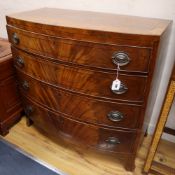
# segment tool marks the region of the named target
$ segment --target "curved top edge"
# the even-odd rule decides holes
[[[112,14],[108,13],[94,12],[87,11],[69,10],[65,9],[47,8],[42,8],[40,9],[23,12],[10,15],[7,15],[7,18],[11,18],[19,20],[42,24],[53,26],[66,27],[71,28],[75,28],[87,30],[110,32],[128,34],[146,35],[157,36],[161,36],[169,25],[170,25],[172,21],[171,20],[157,19],[140,17],[123,15]]]

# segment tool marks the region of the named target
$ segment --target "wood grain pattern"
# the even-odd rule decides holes
[[[8,78],[12,76],[14,76],[15,69],[14,69],[12,56],[10,54],[9,56],[5,58],[7,59],[1,62],[0,63],[1,67],[0,68],[0,81],[4,81],[3,80]]]
[[[62,26],[70,28],[76,28],[80,29],[93,30],[113,32],[121,33],[126,34],[152,35],[160,35],[163,33],[167,26],[170,22],[169,20],[155,19],[148,18],[138,17],[123,15],[118,15],[105,13],[93,12],[80,11],[60,9],[48,8],[41,8],[43,9],[34,10],[32,11],[9,15],[8,16],[7,18],[9,23],[13,18],[17,22],[21,20],[25,21],[29,23],[40,23],[45,25],[56,26]]]
[[[18,71],[21,71],[33,77],[44,81],[53,85],[73,91],[92,96],[100,97],[108,99],[119,100],[132,101],[139,102],[143,102],[147,77],[140,75],[136,76],[119,74],[119,76],[122,83],[126,85],[128,89],[126,93],[118,95],[113,93],[111,89],[112,82],[116,79],[116,71],[112,72],[108,72],[96,71],[89,69],[61,64],[56,63],[44,60],[40,57],[29,54],[23,52],[18,50],[17,52],[13,49],[14,60],[20,57],[24,60],[24,66],[22,69],[17,66]]]
[[[50,9],[45,9],[38,10],[15,15],[7,16],[7,24],[9,39],[12,44],[14,59],[18,74],[31,77],[31,84],[36,88],[27,93],[22,93],[24,102],[28,102],[24,98],[31,96],[34,100],[40,103],[41,108],[36,116],[39,120],[35,123],[35,116],[33,119],[35,125],[49,132],[53,130],[53,134],[60,133],[53,128],[52,116],[46,117],[44,111],[51,111],[51,114],[57,115],[61,109],[63,111],[60,118],[63,118],[63,124],[58,124],[59,130],[63,130],[64,137],[85,144],[89,145],[93,144],[100,145],[100,141],[108,137],[109,132],[120,137],[124,136],[122,132],[128,132],[133,134],[127,134],[126,138],[122,138],[124,142],[118,151],[114,148],[114,152],[132,153],[126,158],[125,168],[131,172],[134,168],[134,162],[138,148],[150,119],[146,115],[144,118],[147,101],[158,53],[159,45],[164,42],[163,37],[168,31],[171,21],[122,16],[118,15],[99,14],[87,12]],[[137,106],[142,106],[138,117],[137,110],[133,112],[138,121],[135,131],[127,129],[127,126],[135,126],[126,122],[121,125],[123,129],[118,130],[119,128],[112,129],[109,123],[104,127],[100,123],[96,123],[102,118],[103,120],[105,113],[99,117],[96,113],[103,105],[106,109],[102,112],[113,109],[114,105],[129,114],[129,106],[126,111],[125,105],[133,105],[133,110]],[[116,77],[116,71],[111,63],[111,55],[115,50],[119,51],[121,49],[126,52],[132,59],[130,63],[119,72],[119,78],[129,89],[123,94],[115,94],[110,90],[112,82]],[[78,106],[80,100],[84,103],[88,100],[86,109],[93,108],[87,112],[90,117],[86,116],[83,120],[74,122],[80,116],[78,112],[75,112],[76,117],[70,119],[63,115],[64,110],[69,109],[67,113],[71,114],[75,108],[73,104],[68,103],[65,99],[65,91],[69,101],[77,103],[77,107],[83,108],[83,106]],[[40,86],[45,87],[46,91],[37,92],[37,85],[35,86],[34,79],[40,82]],[[52,98],[53,102],[48,98],[44,101],[42,94],[48,95]],[[118,140],[111,137],[108,141],[117,143]],[[132,149],[128,148],[129,140],[132,142]],[[88,24],[83,22],[93,16]],[[65,102],[59,102],[63,105],[57,104],[59,98]],[[112,148],[107,146],[109,154]],[[34,98],[35,91],[39,95]],[[79,112],[85,114],[82,108]],[[87,119],[94,123],[89,124]],[[93,107],[100,108],[96,111]],[[54,91],[47,87],[53,87]],[[124,155],[117,154],[123,158]],[[62,95],[57,94],[58,90]],[[60,109],[53,107],[60,106]],[[26,115],[31,110],[26,111]],[[85,131],[85,135],[80,131]],[[101,102],[97,104],[96,100]],[[84,95],[85,99],[81,99]],[[75,124],[75,128],[71,129]],[[71,106],[64,105],[68,104]]]
[[[10,44],[11,43],[7,42],[7,40],[0,38],[0,62],[1,64],[8,59],[6,58],[10,56],[8,55],[11,55]]]
[[[139,119],[141,110],[141,106],[132,104],[118,103],[109,101],[105,101],[97,99],[92,99],[82,95],[76,94],[70,92],[55,88],[44,83],[36,80],[24,74],[18,74],[19,82],[22,95],[27,96],[38,102],[43,105],[50,108],[52,110],[61,112],[65,115],[69,115],[69,117],[82,121],[88,122],[104,126],[113,127],[118,127],[136,129],[139,125]],[[113,122],[108,119],[108,114],[113,111],[118,111],[122,113],[124,118],[120,121]],[[23,85],[24,82],[28,82],[29,88],[26,89]]]
[[[12,58],[10,46],[10,43],[6,40],[0,38],[0,81],[1,81],[9,77],[14,75],[14,71]]]
[[[33,110],[28,116],[34,123],[37,126],[45,131],[60,137],[70,142],[77,144],[82,144],[80,145],[87,147],[91,147],[100,150],[110,152],[131,153],[133,153],[133,144],[135,140],[137,133],[137,132],[132,131],[128,131],[108,129],[94,125],[87,124],[68,118],[62,114],[54,113],[48,110],[47,110],[38,104],[26,98],[24,100],[24,109],[30,106],[34,109]],[[107,141],[111,138],[115,138],[118,139],[120,143],[115,143]]]
[[[20,119],[21,115],[22,107],[21,109],[21,104],[19,96],[17,89],[17,85],[14,68],[13,65],[13,61],[10,49],[10,43],[5,40],[0,39],[0,100],[0,133],[1,135],[5,135],[9,132],[9,128],[11,127]]]
[[[153,161],[153,164],[151,169],[150,172],[156,175],[156,174],[161,175],[168,175],[166,174],[170,175],[174,175],[175,173],[175,169],[167,166],[168,165],[165,165],[161,163],[159,163],[155,161]]]
[[[87,66],[94,67],[98,67],[104,69],[112,70],[116,70],[117,66],[112,61],[112,57],[115,53],[119,52],[123,52],[127,54],[130,59],[130,63],[126,65],[121,67],[121,71],[137,72],[141,72],[146,73],[149,71],[150,61],[150,56],[151,48],[138,47],[128,46],[129,45],[124,46],[108,44],[96,43],[85,42],[67,39],[48,36],[37,33],[33,33],[15,28],[11,27],[7,27],[10,40],[11,43],[13,43],[13,34],[16,33],[20,40],[19,44],[13,44],[18,48],[22,49],[29,52],[48,57],[52,60],[57,60],[59,61],[72,63]]]
[[[28,20],[20,19],[24,14],[19,14],[20,18],[16,17],[12,15],[6,16],[8,26],[13,26],[25,30],[38,33],[38,32],[44,34],[76,40],[86,41],[93,42],[107,43],[123,45],[127,45],[147,47],[153,47],[155,42],[158,42],[161,35],[163,35],[167,27],[171,25],[172,21],[166,20],[159,20],[144,18],[131,17],[132,20],[125,24],[125,19],[124,21],[120,20],[123,18],[119,15],[114,15],[112,20],[110,19],[110,15],[105,17],[104,13],[102,19],[103,21],[101,25],[99,30],[95,29],[92,25],[92,29],[84,28],[77,28],[79,27],[74,28],[68,25],[66,27],[61,25],[60,26],[55,24],[49,24],[49,21],[53,21],[53,16],[58,17],[53,14],[61,12],[63,16],[68,14],[71,11],[67,10],[54,9],[54,12],[52,12],[53,9],[44,9],[41,15],[38,9],[36,12],[37,14],[39,12],[40,15],[35,16],[32,11],[28,12],[29,16],[34,20],[41,20],[40,22],[35,22]],[[121,25],[119,25],[121,31],[105,31],[105,21],[109,22],[109,20],[112,24],[114,19],[114,22],[121,21]],[[153,33],[149,35],[149,32],[145,34],[137,33],[132,33],[133,27],[140,28],[146,32],[144,24],[146,24],[149,29],[149,25],[155,32],[155,36]],[[84,24],[84,20],[86,15],[94,16],[91,19],[95,19],[97,15],[90,12],[86,14],[85,12],[79,11],[78,16],[74,18],[79,22],[83,19],[83,26]],[[40,18],[44,13],[48,14],[44,18]],[[47,23],[42,23],[43,19],[48,19]],[[129,33],[124,33],[124,30],[128,30],[129,28]],[[70,19],[66,19],[66,17],[64,17],[65,22]],[[131,18],[128,15],[127,18]],[[57,22],[61,20],[56,20]],[[107,18],[106,20],[103,18]],[[119,18],[119,20],[115,19]],[[75,12],[76,15],[76,11],[72,12]],[[126,27],[127,24],[129,25]]]
[[[163,129],[166,123],[170,109],[171,106],[174,98],[175,90],[175,81],[171,81],[170,84],[165,100],[162,110],[161,115],[157,124],[156,129],[154,133],[153,139],[151,144],[149,153],[148,153],[144,168],[144,172],[148,173],[150,169],[152,161],[156,152],[160,138],[163,132]]]
[[[175,158],[175,153],[174,155],[175,149],[175,143],[160,139],[158,147],[156,151],[155,157],[154,157],[153,161],[171,168],[174,168]],[[157,168],[156,167],[155,165],[154,167],[153,163],[151,169],[155,168],[153,167]],[[164,145],[164,147],[161,146]],[[160,168],[163,169],[165,168]]]
[[[57,139],[57,142],[54,142],[55,138],[49,136],[44,133],[39,132],[34,125],[30,127],[26,127],[26,120],[24,117],[19,123],[12,128],[12,132],[9,133],[4,139],[17,146],[31,155],[35,158],[45,162],[51,165],[65,173],[71,175],[77,175],[80,171],[84,175],[91,175],[93,171],[93,175],[141,175],[144,163],[151,139],[151,136],[145,137],[144,141],[138,152],[136,159],[136,167],[134,172],[129,172],[124,169],[123,165],[124,161],[118,156],[106,155],[100,153],[100,154],[91,150],[78,147],[68,144],[67,143]],[[160,159],[163,160],[162,163],[171,167],[174,167],[175,161],[175,153],[174,155],[175,148],[175,144],[161,139],[157,153],[154,160],[160,162]],[[171,174],[171,172],[167,172],[163,169],[159,169],[155,167],[152,167],[165,175]],[[151,172],[150,175],[154,175]]]

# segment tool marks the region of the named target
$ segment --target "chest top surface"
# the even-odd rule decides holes
[[[133,16],[121,15],[106,13],[93,12],[85,11],[67,10],[63,9],[47,8],[43,8],[41,9],[25,12],[9,15],[7,17],[7,21],[10,19],[14,19],[18,21],[29,22],[30,24],[30,22],[34,24],[42,24],[52,26],[59,26],[71,28],[89,30],[98,31],[102,31],[118,33],[131,34],[147,35],[160,36],[164,32],[167,27],[171,22],[170,20],[166,20],[149,18],[139,17]]]

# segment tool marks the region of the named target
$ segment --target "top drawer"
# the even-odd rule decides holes
[[[7,28],[10,42],[19,48],[33,53],[48,57],[51,59],[83,65],[85,66],[96,67],[104,69],[112,69],[112,70],[117,68],[117,64],[120,64],[121,70],[131,72],[142,72],[146,73],[149,71],[150,53],[151,49],[132,46],[124,46],[105,44],[85,42],[81,41],[65,39],[51,36],[34,33],[29,32],[8,26]]]

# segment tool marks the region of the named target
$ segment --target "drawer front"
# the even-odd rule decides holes
[[[30,119],[35,123],[33,124],[48,132],[50,132],[69,141],[73,143],[85,145],[88,147],[92,147],[100,150],[113,152],[128,153],[132,153],[134,143],[137,135],[136,132],[130,131],[117,130],[107,129],[102,127],[94,126],[96,125],[91,125],[81,122],[76,121],[59,114],[57,114],[47,110],[39,105],[26,99],[24,99],[25,107],[25,111],[28,111],[27,114]]]
[[[90,98],[76,94],[70,93],[63,90],[57,89],[44,83],[35,80],[23,74],[18,73],[20,87],[21,91],[24,96],[28,96],[32,99],[52,109],[53,110],[58,111],[67,115],[74,119],[81,121],[92,123],[104,126],[113,127],[117,127],[128,128],[133,129],[138,128],[139,120],[140,118],[141,106],[128,104],[113,103],[108,101],[103,101],[96,99]]]
[[[116,69],[116,65],[118,62],[121,66],[121,70],[133,72],[149,72],[150,53],[150,49],[146,48],[141,48],[130,46],[121,46],[104,44],[100,44],[85,42],[66,39],[53,37],[44,35],[40,35],[35,33],[31,33],[26,31],[17,29],[8,26],[8,31],[10,42],[19,48],[33,53],[48,57],[52,59],[59,60],[64,62],[68,62],[76,64],[84,65],[93,67],[97,67],[105,69]]]
[[[103,72],[86,69],[79,67],[72,67],[67,65],[59,64],[49,61],[43,59],[26,53],[15,49],[12,49],[15,60],[15,64],[18,70],[20,70],[31,76],[44,81],[63,88],[92,96],[100,97],[105,98],[116,100],[120,100],[131,101],[141,102],[144,100],[144,96],[147,77],[143,76],[119,75],[119,78],[124,85],[124,89],[121,89],[121,94],[117,94],[111,90],[111,86],[113,81],[116,77],[116,71],[110,72]],[[20,62],[23,62],[22,66]],[[22,60],[23,61],[19,61],[19,59]]]

